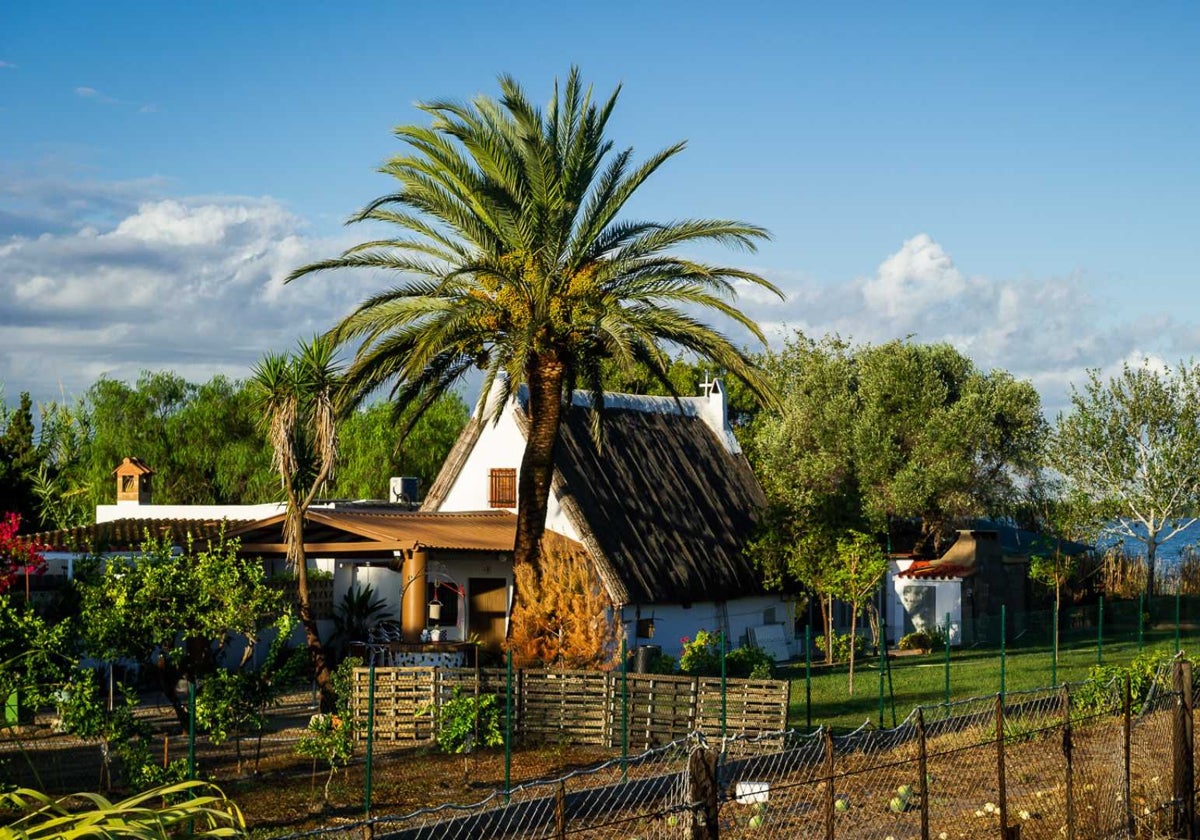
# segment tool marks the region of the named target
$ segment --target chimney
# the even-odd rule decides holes
[[[741,448],[728,422],[726,396],[718,379],[714,378],[710,379],[706,373],[705,379],[701,384],[700,415],[704,421],[712,430],[730,453],[737,454],[741,452]]]
[[[136,458],[125,457],[122,462],[112,473],[116,476],[117,488],[117,505],[151,505],[151,478],[153,471],[145,464]]]

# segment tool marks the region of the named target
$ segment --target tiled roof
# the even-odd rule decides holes
[[[138,549],[148,537],[166,537],[174,543],[184,543],[187,539],[206,540],[217,536],[223,527],[230,527],[225,523],[211,520],[134,518],[117,520],[21,536],[20,541],[28,543],[35,543],[47,551],[120,551]]]

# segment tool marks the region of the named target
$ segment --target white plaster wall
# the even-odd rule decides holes
[[[640,605],[640,617],[644,619],[654,618],[655,636],[650,639],[635,639],[636,621],[639,613],[637,605],[626,605],[620,613],[630,649],[643,644],[650,644],[660,646],[664,654],[678,658],[682,651],[682,637],[693,638],[699,629],[717,633],[722,627],[722,606],[715,602],[700,602],[686,608],[678,604]],[[784,623],[790,649],[794,651],[794,636],[791,606],[777,595],[764,595],[733,600],[725,604],[729,625],[729,645],[731,649],[744,644],[747,628],[770,623]]]
[[[442,511],[481,511],[490,509],[489,498],[489,470],[496,468],[519,469],[526,442],[517,425],[511,408],[505,411],[497,423],[486,421],[475,445],[439,508]]]
[[[913,585],[930,586],[935,590],[935,624],[939,626],[945,625],[947,612],[950,617],[950,633],[952,645],[960,642],[962,613],[961,598],[961,579],[936,580],[932,579],[913,579],[897,577],[892,570],[889,574],[887,610],[888,636],[893,644],[905,634],[905,608],[900,596],[904,587]]]

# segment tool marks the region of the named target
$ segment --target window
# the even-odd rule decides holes
[[[510,468],[506,469],[490,469],[489,505],[493,508],[511,508],[516,506],[516,495],[517,473],[516,469]]]

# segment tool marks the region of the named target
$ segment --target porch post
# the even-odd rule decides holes
[[[419,547],[405,552],[402,576],[404,583],[402,598],[402,629],[405,640],[411,642],[418,642],[422,631],[426,628],[427,553],[424,548]]]

